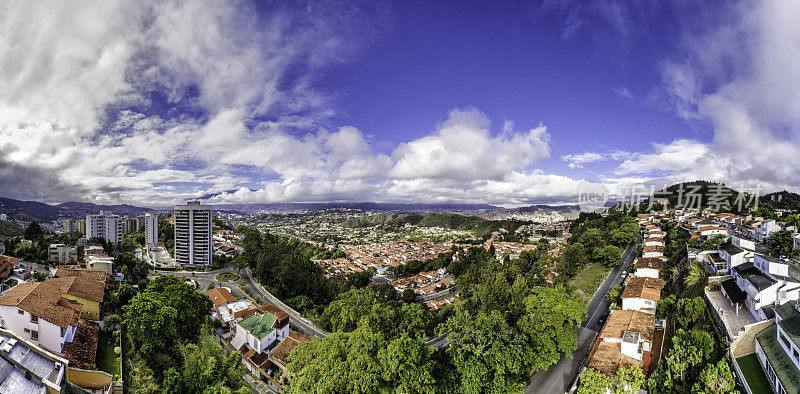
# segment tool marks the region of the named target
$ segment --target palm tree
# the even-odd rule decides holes
[[[684,280],[684,284],[688,287],[694,287],[700,283],[704,283],[708,280],[709,274],[705,268],[702,262],[695,260],[688,270],[688,274]]]

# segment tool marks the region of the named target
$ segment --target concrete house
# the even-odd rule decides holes
[[[657,302],[661,300],[661,280],[656,278],[646,277],[634,277],[629,280],[622,294],[622,310],[633,310],[650,314],[655,314]]]

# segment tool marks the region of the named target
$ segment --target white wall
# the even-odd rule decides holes
[[[636,277],[642,277],[659,278],[659,270],[658,270],[651,268],[640,268],[635,270],[634,275]]]
[[[75,328],[71,327],[66,330],[64,338],[61,335],[61,328],[58,326],[40,318],[37,323],[30,323],[31,314],[17,307],[11,306],[0,306],[0,315],[3,319],[6,328],[12,331],[18,336],[55,352],[62,352],[63,343],[72,341],[75,332]],[[25,329],[34,331],[38,331],[38,340],[33,340],[31,332],[25,332]],[[21,315],[19,311],[23,312]]]
[[[622,310],[634,310],[650,314],[655,314],[656,301],[639,298],[622,298]]]

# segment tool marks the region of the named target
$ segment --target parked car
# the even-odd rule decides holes
[[[623,279],[627,277],[628,274],[626,270],[623,270],[621,274],[621,278],[623,278]]]
[[[599,326],[603,326],[606,321],[607,317],[607,315],[601,315],[598,320],[598,324]]]

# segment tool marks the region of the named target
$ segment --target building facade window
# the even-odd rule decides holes
[[[38,323],[38,317],[34,315],[31,315],[30,320],[31,323]]]
[[[38,340],[38,331],[31,331],[31,339],[36,340]]]

